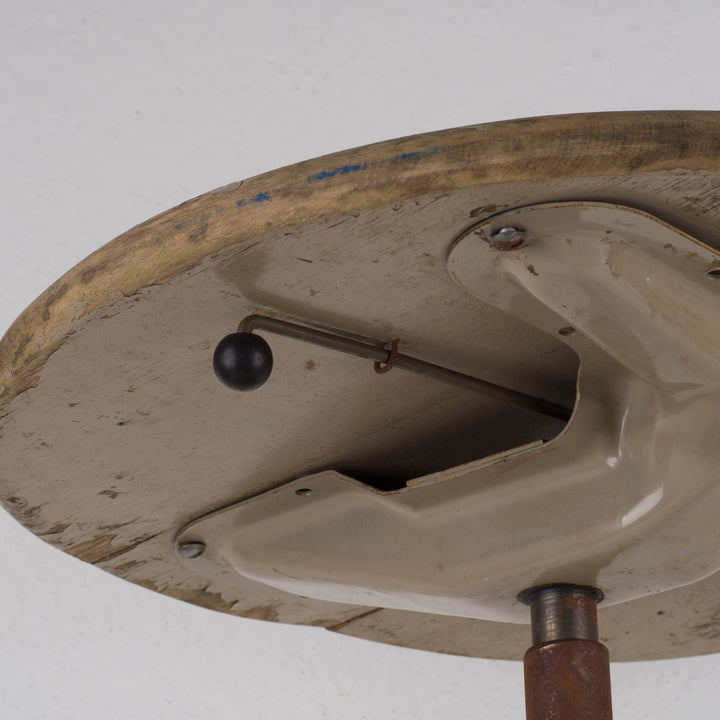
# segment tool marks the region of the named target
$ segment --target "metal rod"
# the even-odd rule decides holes
[[[569,585],[557,585],[537,588],[521,594],[520,598],[530,605],[533,645],[524,656],[526,720],[612,720],[612,708],[609,663],[609,655],[606,647],[597,641],[597,603],[603,596],[596,589]]]
[[[572,413],[571,409],[539,398],[474,377],[470,376],[402,354],[397,354],[394,365],[409,371],[468,390],[474,391],[496,400],[568,422]],[[261,315],[250,315],[243,319],[238,328],[238,332],[252,332],[256,330],[264,330],[356,356],[366,358],[383,363],[388,362],[390,355],[389,350],[377,345],[345,337],[341,335]]]

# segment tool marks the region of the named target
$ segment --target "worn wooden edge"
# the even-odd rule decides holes
[[[105,306],[117,294],[129,296],[150,285],[163,284],[229,246],[248,241],[264,232],[331,214],[351,212],[429,194],[439,194],[473,186],[568,177],[618,176],[665,169],[712,170],[720,169],[720,111],[598,113],[521,119],[406,137],[332,154],[266,173],[194,198],[137,226],[100,248],[64,275],[25,310],[0,341],[0,415],[9,402],[37,384],[38,374],[51,354],[63,344],[75,322]]]

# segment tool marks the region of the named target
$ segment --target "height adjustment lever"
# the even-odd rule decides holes
[[[263,315],[253,314],[243,319],[235,332],[222,339],[215,350],[213,364],[216,375],[221,382],[232,389],[244,391],[255,390],[266,382],[272,372],[273,356],[270,347],[264,339],[254,334],[254,330],[262,330],[375,361],[376,372],[382,373],[394,366],[464,389],[470,390],[499,401],[562,420],[569,421],[572,409],[472,376],[468,375],[397,352],[397,340],[393,340],[390,350],[382,345],[351,338],[335,330],[314,328]]]

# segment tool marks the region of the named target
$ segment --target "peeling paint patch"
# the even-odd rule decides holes
[[[114,572],[119,573],[123,573],[121,572],[127,571],[135,567],[139,564],[137,560],[131,560],[117,566]]]
[[[42,504],[30,507],[28,502],[25,498],[17,496],[12,496],[4,499],[3,504],[13,517],[31,530],[38,523],[32,522],[43,506]]]
[[[115,546],[112,543],[118,534],[104,534],[95,536],[92,540],[88,540],[68,548],[61,548],[67,553],[85,562],[93,564],[108,561],[127,552],[134,549],[141,544],[156,537],[157,535],[148,535],[137,539],[132,542],[125,545]],[[132,523],[122,523],[107,527],[118,528],[123,525]]]
[[[92,563],[99,562],[115,552],[118,548],[113,548],[112,543],[116,536],[115,534],[107,534],[97,536],[91,540],[83,542],[66,549],[67,553],[85,562]]]
[[[51,528],[47,531],[41,534],[42,538],[43,537],[51,535],[59,534],[63,532],[70,526],[70,523],[58,523]]]
[[[346,165],[328,171],[324,171],[313,175],[308,176],[307,181],[310,183],[327,179],[339,175],[345,175],[367,168],[367,163],[362,164]]]
[[[497,204],[486,204],[486,205],[475,208],[470,212],[470,217],[478,217],[485,216],[497,212],[498,208]]]
[[[272,605],[259,605],[251,608],[242,610],[242,616],[248,618],[273,622],[277,622],[279,618],[279,615],[276,607]]]
[[[150,580],[131,580],[136,584],[147,589],[172,597],[176,599],[203,607],[221,612],[246,616],[245,611],[238,612],[232,610],[236,604],[235,600],[229,601],[224,599],[220,593],[210,592],[208,590],[209,586],[202,588],[195,588],[169,587],[161,588]],[[277,618],[277,612],[273,607],[272,609],[275,613]],[[270,619],[268,618],[258,618],[261,619]]]

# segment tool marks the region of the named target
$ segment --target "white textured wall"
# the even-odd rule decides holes
[[[228,0],[224,2],[128,0],[115,4],[86,0],[0,0],[0,331],[53,280],[94,249],[136,223],[208,189],[324,153],[397,136],[467,124],[532,115],[619,109],[719,109],[717,32],[720,25],[720,6],[715,1],[493,2]],[[0,513],[0,716],[4,718],[234,718],[523,718],[521,665],[456,658],[375,645],[311,629],[273,625],[214,614],[131,586],[48,547]],[[710,717],[720,712],[719,656],[690,660],[613,666],[615,708],[618,719]]]

